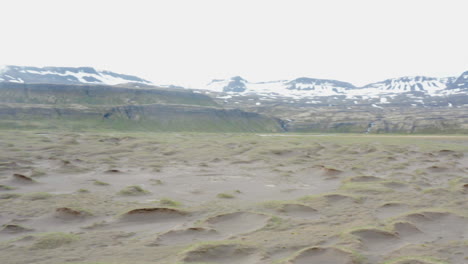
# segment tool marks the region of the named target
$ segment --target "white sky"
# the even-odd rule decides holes
[[[239,75],[250,81],[266,81],[301,77],[330,78],[360,85],[389,78],[409,75],[448,76],[457,76],[468,69],[468,0],[291,0],[287,1],[265,0],[130,0],[126,1],[86,0],[0,0],[0,64],[32,66],[90,66],[146,78],[158,84],[174,84],[194,87],[208,82],[214,78],[224,78]]]

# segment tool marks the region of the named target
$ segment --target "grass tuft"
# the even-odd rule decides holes
[[[13,190],[16,188],[6,185],[0,185],[0,190]]]
[[[235,196],[231,194],[225,193],[220,193],[215,197],[225,199],[231,199],[235,198]]]
[[[118,192],[119,195],[132,196],[145,195],[150,193],[149,191],[145,190],[141,187],[137,185],[131,185],[133,186],[128,186]]]
[[[102,181],[96,180],[94,180],[94,185],[102,186],[106,186],[111,184]]]
[[[181,202],[176,201],[168,198],[162,198],[159,202],[161,205],[166,206],[177,207],[181,206]]]
[[[43,200],[53,197],[53,195],[49,193],[45,192],[38,192],[36,193],[31,193],[23,195],[23,199],[30,200],[30,201]]]
[[[12,199],[16,198],[21,197],[21,194],[13,193],[7,193],[3,194],[0,194],[0,199]]]
[[[413,263],[430,264],[448,264],[448,262],[445,262],[431,257],[421,256],[405,256],[407,257],[402,257],[390,260],[383,263],[384,264],[409,264]]]
[[[53,249],[58,248],[64,245],[69,244],[75,241],[79,238],[77,235],[58,232],[54,233],[46,233],[38,235],[36,235],[37,239],[33,245],[32,245],[31,249],[39,250],[42,249]]]

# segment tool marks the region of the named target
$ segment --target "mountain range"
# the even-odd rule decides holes
[[[443,78],[420,76],[393,78],[358,87],[348,82],[333,80],[303,77],[290,80],[283,80],[260,82],[250,82],[238,76],[227,79],[217,79],[213,80],[203,87],[191,87],[196,89],[228,94],[241,95],[279,96],[297,98],[344,95],[348,97],[359,96],[378,97],[383,95],[419,92],[431,96],[444,95],[458,93],[464,93],[468,91],[468,70],[458,77],[447,77]],[[113,85],[126,83],[148,85],[157,85],[136,76],[121,74],[103,70],[99,70],[89,67],[48,67],[6,66],[0,70],[0,82],[34,83],[69,84],[94,84]]]
[[[253,132],[308,132],[399,133],[467,133],[468,129],[468,70],[457,77],[440,78],[421,76],[393,78],[358,87],[348,82],[333,80],[303,77],[294,79],[263,82],[251,82],[239,76],[226,79],[213,80],[203,87],[186,88],[173,86],[161,86],[139,77],[86,67],[43,67],[6,66],[0,69],[0,128],[45,128],[135,130],[166,131]]]
[[[334,80],[310,78],[304,77],[291,80],[284,80],[264,82],[250,82],[238,76],[222,80],[217,79],[210,82],[202,89],[218,92],[247,95],[254,94],[268,96],[280,96],[296,98],[344,95],[349,97],[362,95],[374,97],[391,94],[398,94],[410,92],[420,92],[429,95],[443,95],[463,92],[467,92],[468,82],[468,70],[459,77],[449,77],[441,78],[420,76],[393,78],[359,87],[355,86],[348,82]]]

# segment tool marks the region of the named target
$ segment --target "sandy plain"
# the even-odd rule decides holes
[[[468,136],[319,135],[241,134],[142,133],[11,131],[0,131],[0,263],[5,264],[35,263],[40,264],[147,264],[151,263],[304,264],[312,263],[329,264],[464,264],[468,262]]]

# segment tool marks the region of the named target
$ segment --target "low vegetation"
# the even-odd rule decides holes
[[[140,186],[134,185],[131,186],[128,186],[118,192],[119,195],[132,196],[145,195],[151,193]]]
[[[232,194],[226,193],[220,193],[215,197],[225,199],[232,199],[236,197]]]
[[[56,232],[54,233],[47,233],[35,235],[36,241],[32,244],[31,249],[36,250],[48,250],[58,248],[71,243],[78,240],[80,236],[76,235],[67,233]]]
[[[246,264],[269,263],[279,264],[304,263],[404,264],[465,264],[466,238],[468,227],[466,165],[467,141],[465,136],[397,136],[284,134],[286,135],[171,133],[84,131],[79,132],[23,131],[12,133],[0,130],[0,146],[6,150],[0,153],[0,255],[15,264],[34,261],[38,264],[93,263],[108,264],[239,263]],[[30,183],[14,173],[33,178],[36,182]],[[43,169],[44,175],[33,175],[33,169]]]

